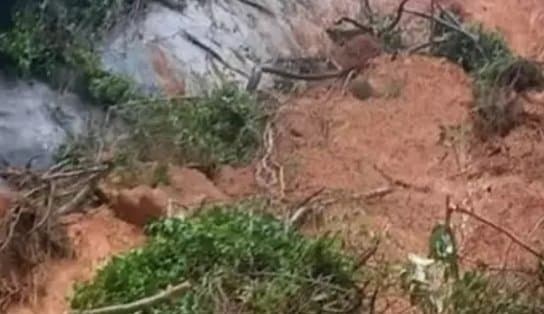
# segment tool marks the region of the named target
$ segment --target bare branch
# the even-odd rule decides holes
[[[544,255],[524,242],[517,236],[512,232],[481,216],[465,208],[456,205],[452,206],[450,205],[451,210],[455,212],[459,212],[460,213],[465,214],[486,225],[496,230],[503,234],[509,238],[515,243],[536,257],[540,260],[544,260]]]
[[[404,8],[408,1],[411,1],[409,0],[402,0],[397,10],[397,14],[395,18],[392,23],[379,32],[378,36],[382,35],[391,31],[397,26],[401,19],[404,11]]]
[[[480,53],[484,54],[483,49],[480,44],[478,36],[469,32],[465,30],[460,26],[455,25],[438,17],[422,12],[412,10],[408,9],[404,9],[404,12],[423,18],[433,20],[437,23],[453,31],[460,33],[468,38],[473,41]]]
[[[70,314],[112,314],[133,313],[137,312],[142,309],[158,304],[164,301],[178,296],[185,292],[191,288],[191,284],[186,281],[182,283],[175,286],[170,287],[165,290],[160,292],[153,296],[149,297],[133,302],[125,304],[115,305],[94,309],[91,310],[71,311]]]
[[[364,25],[357,21],[351,18],[347,17],[341,17],[341,18],[335,21],[334,24],[337,25],[338,25],[345,22],[352,24],[352,25],[366,33],[374,34],[374,29],[370,26]]]

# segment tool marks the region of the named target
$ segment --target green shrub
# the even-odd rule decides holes
[[[147,230],[151,238],[146,246],[111,260],[96,276],[92,281],[78,286],[71,300],[72,309],[87,309],[129,302],[154,294],[168,285],[188,280],[192,283],[192,290],[171,303],[160,304],[147,313],[218,313],[218,309],[229,308],[238,313],[325,313],[325,309],[342,311],[342,307],[358,306],[356,299],[362,297],[354,286],[355,268],[353,261],[342,253],[335,241],[326,238],[308,239],[269,216],[249,213],[257,206],[253,201],[235,205],[210,207],[191,220],[166,219],[150,224]]]
[[[531,88],[544,86],[544,79],[540,66],[532,61],[516,56],[499,33],[486,30],[480,25],[458,25],[458,18],[451,18],[452,13],[443,12],[440,19],[448,21],[466,32],[466,34],[441,25],[435,28],[434,38],[441,38],[431,49],[434,55],[444,57],[462,66],[464,70],[470,73],[474,79],[473,93],[475,98],[474,117],[475,130],[484,138],[495,135],[505,136],[512,128],[520,123],[523,110],[522,106],[511,97],[511,92],[521,92]]]
[[[179,160],[189,162],[196,162],[205,166],[212,166],[216,164],[239,164],[249,161],[259,147],[265,118],[263,109],[253,96],[231,84],[227,84],[210,92],[207,96],[199,98],[175,100],[138,101],[125,104],[119,108],[120,115],[126,119],[133,130],[131,138],[132,150],[137,152],[138,158],[144,160],[170,157]]]
[[[432,52],[434,55],[444,57],[455,63],[460,64],[465,71],[475,74],[479,77],[486,73],[485,68],[493,64],[497,65],[498,62],[507,63],[513,58],[513,54],[501,35],[495,32],[486,31],[479,25],[471,25],[465,29],[469,32],[475,34],[476,41],[461,33],[444,27],[437,26],[435,30],[435,37],[440,38],[447,38],[447,40],[442,41],[433,46]],[[485,79],[490,79],[484,75]]]
[[[102,34],[112,26],[128,9],[132,1],[128,0],[77,1],[73,0],[45,0],[37,1],[19,0],[13,12],[14,26],[0,34],[0,54],[3,59],[14,65],[21,75],[34,77],[47,81],[56,87],[63,88],[67,87],[74,91],[83,93],[96,103],[106,106],[126,101],[133,92],[132,83],[126,78],[109,73],[102,69],[102,65],[93,51],[95,45],[101,38]]]

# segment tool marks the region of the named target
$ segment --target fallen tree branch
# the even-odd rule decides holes
[[[113,314],[134,313],[141,309],[151,307],[160,303],[168,299],[171,299],[179,296],[191,288],[191,284],[186,281],[182,283],[175,286],[170,287],[160,292],[153,296],[129,303],[125,304],[115,305],[94,309],[88,310],[74,310],[69,313],[71,314]]]
[[[325,189],[326,188],[321,188],[308,196],[301,201],[296,204],[290,211],[295,210],[295,211],[291,216],[289,219],[288,224],[290,226],[294,226],[299,225],[311,208],[306,206],[307,204],[322,193]]]
[[[229,64],[219,53],[208,46],[195,36],[184,30],[181,33],[185,39],[199,48],[203,50],[215,59],[224,66],[229,69],[246,78],[249,78],[248,74],[241,70]]]
[[[406,181],[395,178],[389,175],[384,171],[374,164],[373,167],[379,174],[387,180],[389,184],[393,186],[397,186],[406,189],[410,189],[423,193],[428,193],[431,191],[430,187],[426,186],[420,186],[406,182]]]
[[[334,24],[334,25],[338,25],[344,22],[350,23],[351,24],[357,28],[363,31],[363,32],[372,34],[374,33],[374,29],[371,27],[363,24],[359,22],[354,19],[347,17],[341,17],[341,18],[335,21]]]
[[[454,212],[465,214],[486,225],[505,235],[506,236],[519,246],[536,257],[540,260],[544,260],[544,254],[540,253],[535,249],[528,245],[512,232],[481,216],[465,208],[455,205],[450,205],[450,210]]]

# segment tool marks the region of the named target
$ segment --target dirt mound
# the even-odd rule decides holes
[[[349,243],[357,245],[361,229],[382,232],[386,227],[393,241],[398,244],[396,254],[411,252],[426,252],[427,238],[433,226],[444,217],[445,199],[448,194],[457,202],[469,202],[478,213],[521,235],[532,229],[542,213],[538,204],[542,204],[544,192],[543,184],[534,176],[534,164],[538,164],[542,157],[535,148],[541,140],[536,136],[540,130],[528,125],[517,129],[501,142],[504,148],[517,151],[515,160],[501,153],[488,157],[481,151],[490,152],[490,147],[479,144],[474,146],[469,133],[462,131],[469,126],[470,108],[472,104],[471,81],[458,67],[440,60],[421,57],[408,57],[392,62],[382,58],[369,76],[374,85],[387,89],[387,81],[404,82],[397,97],[382,97],[361,101],[353,98],[334,95],[327,99],[323,91],[316,90],[297,100],[285,109],[280,120],[278,142],[278,158],[285,165],[288,191],[291,197],[301,197],[321,188],[340,191],[347,201],[324,210],[322,224],[316,228],[321,231],[339,231]],[[512,245],[494,230],[472,221],[459,220],[462,255],[472,257],[469,262],[481,259],[493,265],[501,264],[503,253]],[[369,202],[355,196],[390,187],[388,180],[403,184],[383,197]],[[527,257],[518,250],[512,250],[518,262]],[[492,171],[496,168],[504,168],[502,172]],[[504,162],[493,161],[488,158],[495,158]]]
[[[409,190],[395,192],[376,204],[354,212],[350,210],[326,211],[329,220],[336,220],[340,215],[341,221],[359,227],[357,221],[364,227],[372,219],[388,220],[392,231],[412,249],[424,249],[426,234],[442,214],[445,193],[460,194],[461,190],[446,178],[460,172],[452,158],[442,158],[448,150],[438,145],[440,125],[453,125],[461,123],[467,118],[471,98],[470,83],[463,72],[456,67],[436,59],[418,57],[414,58],[400,58],[393,63],[385,58],[379,60],[371,77],[375,85],[391,80],[405,82],[397,98],[372,98],[364,102],[350,97],[333,96],[325,100],[321,91],[315,91],[313,96],[298,100],[285,111],[280,119],[278,144],[279,156],[286,168],[287,188],[289,193],[301,196],[323,187],[332,190],[342,190],[354,193],[363,193],[386,186],[388,182],[374,167],[381,169],[391,175],[415,185],[430,186],[436,194],[420,193]],[[434,93],[424,93],[430,89]]]

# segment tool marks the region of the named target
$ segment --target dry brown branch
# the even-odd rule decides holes
[[[364,194],[363,197],[364,199],[368,200],[376,198],[380,198],[385,196],[393,192],[393,188],[391,186],[387,186],[385,187],[381,187],[370,191]]]
[[[408,9],[404,9],[403,12],[410,14],[423,18],[431,20],[442,26],[459,33],[463,35],[473,41],[475,45],[479,52],[483,54],[483,49],[480,44],[478,36],[469,32],[464,29],[459,25],[454,25],[454,24],[444,20],[439,17],[422,12],[417,11]]]
[[[431,190],[431,188],[427,186],[420,186],[410,183],[407,182],[403,180],[395,178],[388,174],[383,170],[376,165],[374,163],[373,167],[383,178],[387,180],[390,185],[393,186],[401,187],[401,188],[414,190],[418,192],[425,193],[429,193]]]
[[[372,34],[374,33],[374,29],[370,26],[364,25],[354,19],[347,17],[342,17],[340,18],[334,22],[334,25],[339,25],[345,22],[346,22],[351,24],[362,31],[366,33]]]
[[[11,189],[17,192],[17,196],[11,203],[0,218],[0,269],[9,269],[10,273],[0,272],[0,313],[9,303],[24,300],[38,288],[34,285],[39,281],[34,279],[35,274],[39,273],[40,264],[49,258],[69,256],[71,250],[66,233],[65,227],[59,223],[59,217],[81,208],[94,190],[94,185],[98,179],[107,173],[109,169],[108,164],[98,163],[94,161],[74,166],[66,162],[61,162],[45,170],[33,170],[25,168],[8,168],[0,172],[0,175]]]
[[[144,298],[140,300],[133,302],[125,304],[115,305],[94,309],[88,310],[72,311],[71,314],[113,314],[134,313],[145,308],[148,308],[160,303],[164,302],[165,300],[174,298],[179,296],[187,291],[191,288],[191,284],[186,281],[182,283],[175,286],[170,287],[150,297]]]
[[[308,213],[312,208],[306,205],[322,193],[326,188],[321,188],[308,196],[291,208],[288,212],[295,211],[291,216],[288,221],[288,225],[293,226],[300,225]]]
[[[389,32],[395,29],[395,28],[399,23],[402,17],[404,10],[405,5],[411,0],[403,0],[400,4],[397,10],[397,13],[395,18],[391,23],[390,25],[389,25],[379,32],[378,36]]]
[[[506,236],[515,243],[522,248],[536,257],[540,260],[544,260],[544,255],[537,250],[533,248],[522,240],[512,232],[503,227],[502,227],[486,218],[483,217],[465,208],[461,207],[457,205],[450,205],[450,209],[454,212],[465,214],[486,225],[505,235]]]
[[[368,0],[363,0],[363,12],[365,16],[372,25],[374,22],[374,14],[375,14],[370,4],[370,1]]]

